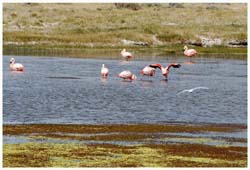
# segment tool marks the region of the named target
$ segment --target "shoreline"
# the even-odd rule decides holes
[[[56,47],[50,46],[46,47],[34,46],[17,46],[9,45],[7,46],[3,46],[3,55],[24,56],[44,56],[59,57],[82,58],[108,58],[115,59],[120,58],[120,53],[121,49],[126,48],[135,56],[135,59],[149,59],[153,57],[160,57],[165,58],[170,56],[173,57],[185,57],[182,50],[184,46],[180,45],[171,46],[153,47],[132,47],[128,46],[114,47],[87,48],[63,47]],[[207,48],[199,47],[189,47],[194,48],[198,51],[198,55],[196,57],[220,58],[227,59],[234,59],[247,60],[247,47],[240,48],[222,47],[211,47]]]

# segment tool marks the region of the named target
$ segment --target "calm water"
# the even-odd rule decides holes
[[[16,57],[16,61],[25,65],[25,73],[11,73],[9,70],[9,61],[12,56],[3,56],[3,124],[36,123],[68,123],[87,124],[126,123],[164,123],[168,122],[201,123],[232,123],[247,124],[247,62],[243,60],[234,60],[207,58],[194,58],[195,64],[185,64],[186,58],[167,57],[149,58],[145,61],[139,58],[130,62],[124,62],[119,59],[87,59],[44,57],[31,57],[23,56]],[[164,80],[159,70],[156,73],[156,77],[142,77],[138,74],[142,68],[147,65],[160,62],[164,65],[173,62],[178,62],[182,64],[181,69],[172,69],[167,82]],[[137,75],[138,79],[132,82],[125,82],[116,77],[116,75],[127,68]],[[109,76],[107,80],[102,80],[100,76],[100,71],[102,63],[106,64],[110,71]],[[199,86],[209,87],[208,90],[203,89],[188,93],[176,94],[185,89],[190,89]]]

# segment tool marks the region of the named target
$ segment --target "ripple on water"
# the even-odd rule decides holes
[[[191,65],[183,64],[187,58],[178,58],[172,57],[156,59],[155,57],[153,61],[134,60],[130,62],[122,62],[119,60],[59,58],[53,58],[53,60],[36,57],[18,57],[16,61],[22,61],[26,68],[24,74],[11,74],[8,67],[4,67],[9,64],[9,57],[4,55],[3,60],[4,65],[3,70],[3,121],[11,123],[56,123],[89,124],[102,124],[147,123],[178,122],[207,123],[228,123],[247,124],[247,66],[245,61],[239,60],[230,60],[222,59],[218,60],[210,58],[200,60]],[[158,62],[164,65],[173,62],[181,63],[182,67],[178,69],[171,69],[169,74],[168,81],[163,80],[160,70],[157,70],[155,77],[141,77],[139,73],[143,67],[152,63]],[[138,80],[130,82],[125,82],[119,79],[116,75],[122,71],[128,69],[137,75]],[[193,88],[198,86],[204,86],[210,89],[206,91],[197,91],[176,97],[177,93],[185,89]],[[103,63],[109,68],[110,72],[108,77],[105,81],[100,78],[100,70]]]

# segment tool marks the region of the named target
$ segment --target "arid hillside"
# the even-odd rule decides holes
[[[154,47],[171,44],[191,44],[201,46],[211,46],[215,45],[219,46],[246,45],[247,33],[247,4],[167,4],[89,4],[83,3],[79,4],[75,3],[67,4],[63,3],[59,4],[53,4],[41,3],[37,4],[29,3],[21,3],[17,4],[13,3],[3,3],[3,29],[4,45],[21,45],[69,47],[115,47],[127,45],[136,46],[138,45]]]

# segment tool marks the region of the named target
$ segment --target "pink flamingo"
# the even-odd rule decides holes
[[[10,70],[13,71],[22,71],[20,72],[24,71],[24,66],[23,65],[19,63],[15,63],[15,60],[16,59],[12,58],[10,60]]]
[[[103,78],[106,78],[108,75],[109,70],[108,69],[105,65],[106,64],[102,64],[101,74]]]
[[[189,56],[187,57],[192,57],[196,55],[197,54],[198,54],[196,50],[192,49],[188,49],[188,47],[186,46],[184,46],[184,55]]]
[[[123,71],[117,76],[125,80],[135,80],[137,78],[136,75],[132,74],[130,71],[126,70],[127,71]]]
[[[148,66],[147,66],[143,68],[140,73],[142,74],[140,75],[142,75],[145,76],[143,75],[148,76],[154,76],[155,74],[155,68]]]
[[[123,57],[124,58],[128,61],[128,60],[132,58],[133,56],[131,53],[126,51],[126,49],[123,49],[121,52],[121,54]]]
[[[162,71],[162,75],[166,78],[167,78],[169,71],[171,67],[176,68],[178,68],[182,65],[173,63],[171,64],[170,64],[165,68],[160,64],[152,64],[148,66],[154,68],[158,68]]]

